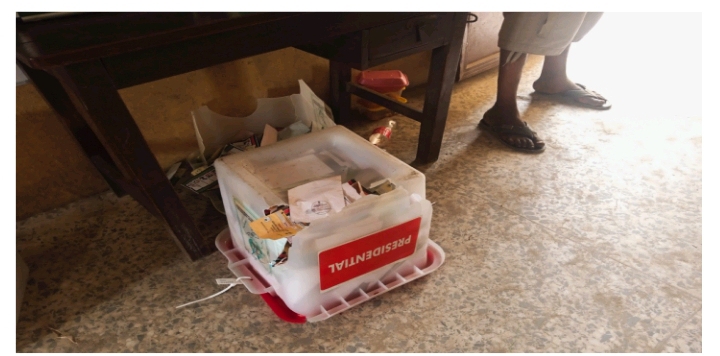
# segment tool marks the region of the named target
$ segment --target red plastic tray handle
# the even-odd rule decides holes
[[[277,316],[283,320],[287,322],[294,323],[300,323],[298,324],[306,323],[306,317],[302,315],[296,313],[289,309],[279,296],[273,296],[268,293],[260,294],[260,295],[266,303]]]

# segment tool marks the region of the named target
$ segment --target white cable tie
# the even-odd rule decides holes
[[[220,278],[216,279],[216,283],[219,285],[238,284],[239,284],[238,281],[242,279],[246,279],[251,280],[252,278],[248,276],[242,276],[244,277],[232,278]]]
[[[236,279],[216,279],[217,284],[230,284],[226,288],[210,296],[197,300],[180,305],[175,307],[177,309],[197,303],[214,298],[224,293],[233,287],[238,284],[241,279],[251,279],[251,277],[239,277]],[[229,283],[224,283],[228,280],[232,281]]]

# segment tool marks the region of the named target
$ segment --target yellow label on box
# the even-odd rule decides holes
[[[279,211],[254,221],[250,223],[250,226],[259,238],[272,239],[274,240],[293,236],[302,229],[302,227],[292,222],[282,211]]]

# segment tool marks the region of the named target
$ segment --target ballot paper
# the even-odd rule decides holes
[[[244,140],[242,140],[228,144],[224,147],[221,153],[221,156],[248,151],[255,148],[260,147],[260,143],[256,135],[252,135]]]
[[[346,205],[348,205],[363,197],[365,195],[359,182],[355,181],[350,181],[343,184],[342,185]]]
[[[263,147],[267,146],[274,143],[278,141],[278,132],[276,129],[271,126],[266,124],[264,128],[263,134],[260,146]]]
[[[270,239],[275,240],[283,238],[291,237],[301,230],[302,230],[302,227],[290,221],[283,211],[278,211],[269,215],[256,220],[250,223],[250,226],[257,236],[262,239]]]
[[[396,187],[397,186],[388,179],[385,180],[375,185],[370,188],[367,188],[374,194],[381,195],[391,191],[395,189]]]
[[[302,135],[307,133],[311,131],[311,129],[301,121],[298,121],[287,127],[281,130],[277,134],[277,140],[279,141],[287,139],[293,137]]]
[[[293,222],[308,223],[326,217],[331,214],[339,212],[345,207],[345,199],[342,187],[341,176],[338,175],[310,182],[293,188],[288,191],[288,196],[290,208],[290,216]]]

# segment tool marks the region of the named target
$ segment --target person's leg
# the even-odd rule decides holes
[[[507,50],[501,49],[500,56],[500,64],[498,77],[497,98],[494,106],[485,113],[482,120],[488,125],[492,127],[508,126],[522,127],[526,124],[521,120],[517,102],[517,92],[527,54],[520,54],[513,62],[507,63],[507,59],[513,52]],[[544,142],[538,138],[533,139],[523,136],[508,134],[500,134],[500,139],[511,145],[519,148],[532,149],[540,149],[544,146]]]
[[[554,94],[566,92],[569,90],[577,90],[582,88],[568,78],[567,73],[567,62],[570,46],[570,44],[560,55],[554,56],[545,56],[543,67],[540,77],[533,83],[533,87],[537,92],[545,94]],[[575,99],[590,106],[602,106],[608,101],[601,97],[585,96]]]
[[[563,50],[559,55],[545,55],[545,60],[540,78],[533,85],[534,89],[539,93],[546,94],[555,94],[562,93],[562,95],[588,107],[599,109],[608,109],[612,106],[603,96],[596,92],[591,91],[581,87],[567,77],[567,61],[571,43],[580,41],[592,30],[602,16],[602,13],[594,12],[591,12],[582,14],[582,23],[577,24],[578,19],[565,13],[551,15],[561,21],[567,22],[568,34],[573,29],[577,29],[571,41],[568,41]],[[568,40],[563,36],[563,41]],[[556,26],[561,29],[564,26]]]

